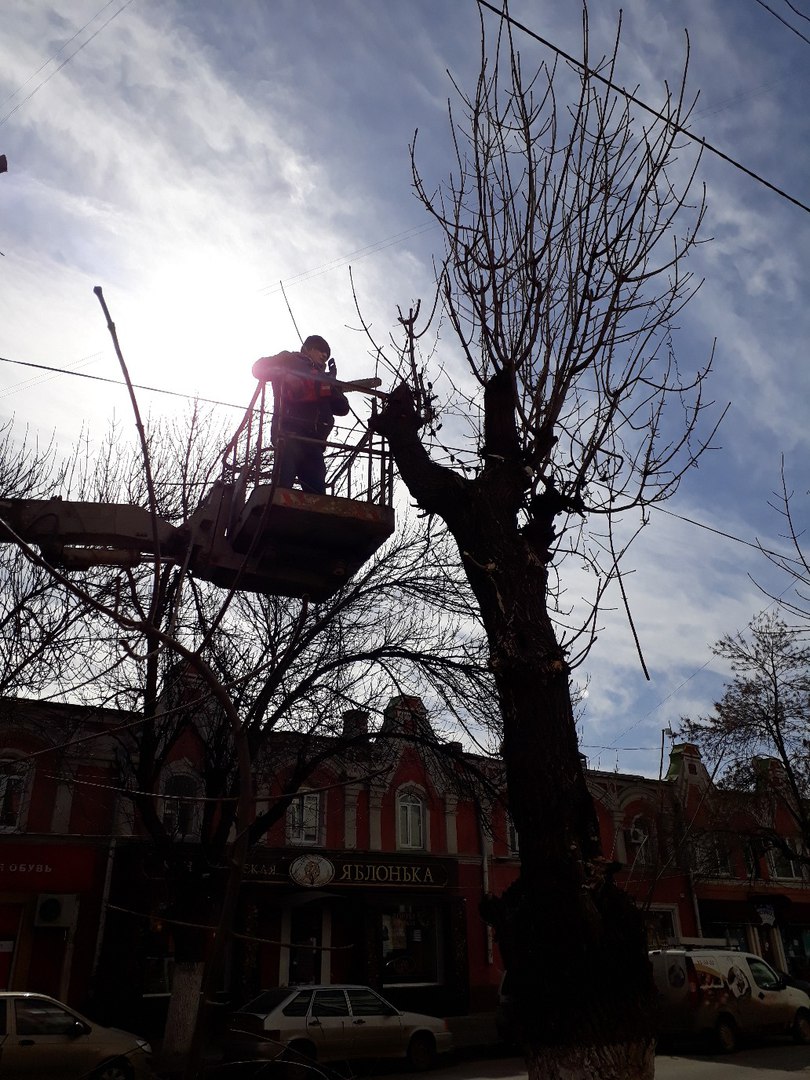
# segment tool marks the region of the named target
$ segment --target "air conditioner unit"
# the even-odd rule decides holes
[[[39,894],[37,901],[34,923],[34,927],[47,927],[66,928],[73,925],[78,906],[78,896],[74,894]]]
[[[631,843],[638,844],[643,844],[647,839],[647,834],[642,828],[634,827],[629,830],[629,838]]]

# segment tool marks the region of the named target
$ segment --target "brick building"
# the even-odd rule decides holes
[[[251,849],[244,871],[235,935],[230,945],[224,992],[239,999],[262,987],[300,981],[370,983],[399,1005],[447,1016],[493,1009],[502,967],[496,944],[478,912],[482,896],[503,891],[519,872],[517,838],[498,791],[499,764],[452,747],[450,760],[432,750],[432,730],[419,698],[393,699],[378,732],[369,732],[364,714],[348,713],[342,726],[361,749],[325,759],[265,837]],[[177,922],[165,917],[163,885],[149,869],[153,847],[120,792],[118,746],[108,733],[134,720],[127,714],[6,698],[0,704],[0,985],[44,991],[119,1022],[139,1011],[147,1028],[165,1005],[181,938]],[[739,797],[715,789],[694,745],[674,746],[664,780],[597,771],[589,772],[606,856],[618,864],[617,877],[645,910],[651,944],[701,936],[724,937],[799,975],[806,973],[810,951],[810,885],[801,866],[763,843],[763,824],[791,838],[790,818],[768,794],[781,781],[774,762],[763,761],[761,791]],[[160,780],[156,806],[201,889],[210,873],[199,843],[201,732],[192,729],[178,742]],[[302,735],[279,734],[255,769],[257,809],[280,797]],[[469,781],[468,765],[482,782]]]

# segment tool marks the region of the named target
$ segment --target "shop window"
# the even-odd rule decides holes
[[[413,792],[403,792],[398,797],[398,827],[399,833],[398,840],[400,848],[425,849],[425,810],[423,800]]]
[[[382,911],[381,916],[383,975],[383,986],[407,985],[432,985],[440,983],[442,978],[441,961],[442,952],[440,910],[437,905],[411,903],[395,905]]]
[[[806,980],[810,974],[810,929],[806,926],[794,925],[782,929],[782,935],[789,974]]]
[[[158,997],[170,995],[174,970],[174,957],[170,955],[153,956],[149,955],[145,958],[143,982],[143,997]]]
[[[744,952],[749,951],[749,947],[745,923],[718,922],[704,923],[703,932],[706,937],[724,939],[728,947],[737,949]]]
[[[169,836],[180,840],[197,837],[199,830],[200,813],[199,808],[200,783],[195,777],[187,773],[174,773],[169,776],[164,785],[163,824]]]
[[[26,763],[10,759],[1,759],[0,764],[0,830],[10,831],[20,829],[22,825],[23,807],[28,767]]]
[[[665,948],[674,944],[678,941],[675,925],[675,915],[673,909],[650,909],[644,915],[644,921],[648,949]]]
[[[316,792],[305,792],[295,797],[288,808],[287,815],[287,840],[288,844],[305,845],[317,845],[321,843],[321,816],[320,793]]]

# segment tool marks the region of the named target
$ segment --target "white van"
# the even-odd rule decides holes
[[[719,1051],[728,1053],[736,1049],[741,1037],[748,1035],[791,1034],[798,1043],[810,1044],[810,997],[802,991],[786,985],[784,978],[759,956],[731,949],[669,948],[649,951],[657,994],[658,1033],[662,1036],[710,1036]]]

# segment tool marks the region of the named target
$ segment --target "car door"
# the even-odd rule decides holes
[[[360,1058],[394,1057],[404,1053],[401,1017],[396,1009],[369,988],[359,987],[347,990],[351,1012],[351,1025],[353,1033],[353,1057]]]
[[[795,1009],[784,990],[784,983],[778,974],[764,960],[749,955],[746,959],[752,980],[751,994],[746,1011],[747,1026],[750,1031],[764,1033],[776,1033],[786,1030],[792,1022]]]
[[[317,989],[313,994],[307,1021],[307,1033],[315,1045],[319,1059],[328,1060],[342,1060],[351,1058],[352,1044],[352,1032],[348,1005],[345,990],[333,989]]]
[[[78,1018],[57,1003],[46,998],[20,996],[8,999],[8,1032],[2,1047],[2,1076],[20,1078],[35,1077],[39,1080],[71,1080],[88,1075],[94,1063],[92,1049],[84,1035],[77,1033]]]

